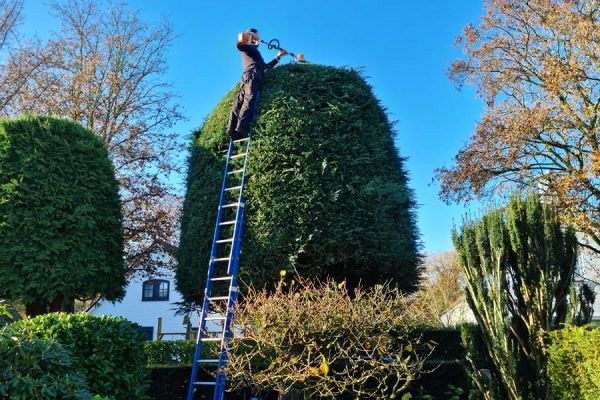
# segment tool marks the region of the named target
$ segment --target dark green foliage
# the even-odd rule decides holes
[[[19,313],[13,305],[4,300],[0,300],[0,328],[6,325],[21,319],[21,317]]]
[[[430,344],[433,348],[427,360],[427,362],[431,361],[436,362],[440,360],[450,361],[453,360],[464,360],[465,354],[461,339],[461,331],[456,328],[427,328],[423,329],[417,329],[414,333],[415,335],[420,336],[420,342]]]
[[[19,337],[32,336],[57,341],[72,353],[72,369],[83,373],[87,379],[91,391],[102,396],[111,396],[118,400],[143,399],[146,390],[145,369],[146,361],[143,345],[144,337],[136,325],[122,318],[104,317],[81,314],[68,314],[52,313],[16,322],[5,328],[7,334]]]
[[[57,399],[66,400],[88,400],[91,396],[88,390],[84,375],[74,369],[70,352],[55,339],[43,338],[26,334],[16,336],[11,333],[0,331],[0,400],[26,400],[30,399],[43,400]]]
[[[174,400],[185,399],[188,387],[188,384],[191,373],[191,366],[177,365],[179,366],[152,366],[148,368],[148,372],[150,383],[148,390],[148,395],[150,400]],[[228,392],[224,395],[227,400],[247,400],[250,398],[241,392]],[[203,368],[199,370],[198,380],[203,381],[214,380],[214,376],[209,375]],[[206,391],[200,396],[196,396],[196,400],[208,400],[212,399],[212,392]],[[276,399],[276,397],[263,397],[265,400]]]
[[[148,365],[191,365],[196,345],[195,341],[185,340],[175,340],[171,341],[146,341],[144,344],[144,349],[147,359]],[[214,358],[220,344],[209,342],[202,345],[202,358]]]
[[[466,221],[459,232],[454,232],[454,242],[464,274],[466,298],[481,329],[481,341],[466,337],[467,349],[478,349],[477,353],[469,352],[468,359],[471,363],[474,381],[487,399],[531,400],[548,398],[547,358],[543,338],[545,333],[574,318],[576,301],[573,283],[577,251],[575,235],[572,229],[561,227],[558,216],[550,207],[542,204],[537,196],[531,195],[524,200],[519,197],[512,197],[505,209],[493,210],[477,221]],[[492,379],[482,372],[482,368],[489,369]]]
[[[563,329],[557,330],[549,333],[550,343],[548,347],[549,360],[548,365],[548,373],[551,387],[550,391],[552,400],[600,400],[600,329],[595,328],[570,326]]]
[[[587,283],[583,283],[580,287],[578,293],[578,297],[579,307],[576,317],[575,315],[574,323],[577,325],[584,325],[590,323],[592,320],[594,310],[593,306],[596,299],[596,296],[593,288],[588,285]]]
[[[105,146],[92,132],[74,123],[58,118],[26,116],[21,118],[0,120],[0,283],[0,297],[19,301],[27,305],[28,314],[38,314],[53,310],[67,310],[74,298],[90,298],[100,294],[107,299],[114,300],[122,296],[125,282],[123,255],[123,235],[118,186]]]
[[[365,286],[389,280],[396,281],[403,290],[413,289],[418,279],[418,236],[415,225],[413,195],[408,187],[402,159],[394,147],[392,126],[365,80],[354,70],[312,65],[287,65],[268,71],[259,106],[248,169],[249,179],[246,191],[247,209],[240,274],[243,280],[259,286],[278,280],[278,270],[295,268],[301,276],[345,278],[351,286],[361,280]],[[223,98],[206,120],[201,130],[194,134],[182,221],[182,233],[178,256],[177,286],[188,301],[199,301],[205,276],[213,233],[225,157],[216,150],[227,142],[225,128],[236,88]]]

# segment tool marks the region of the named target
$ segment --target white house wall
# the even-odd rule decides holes
[[[157,322],[159,317],[163,318],[161,332],[176,332],[185,333],[186,327],[183,323],[183,315],[175,315],[176,303],[182,301],[182,296],[175,288],[175,280],[172,272],[164,269],[160,274],[154,277],[144,277],[138,276],[131,279],[126,289],[126,294],[122,301],[114,303],[104,300],[97,303],[88,310],[88,314],[101,315],[121,316],[143,327],[153,327],[152,339],[156,341],[157,335]],[[143,283],[149,279],[169,280],[169,297],[168,301],[142,301],[142,289]],[[193,327],[197,327],[199,322],[199,316],[195,313],[191,316],[191,322]],[[165,335],[162,339],[169,340],[184,339],[183,335],[171,336],[173,335]],[[214,326],[209,326],[208,331],[215,331],[219,328],[213,323]]]

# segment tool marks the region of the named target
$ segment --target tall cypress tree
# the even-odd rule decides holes
[[[72,309],[74,299],[88,299],[101,295],[110,300],[116,300],[124,294],[125,272],[123,257],[123,234],[121,208],[118,185],[106,147],[91,131],[67,120],[48,117],[25,116],[21,118],[0,120],[0,283],[0,297],[19,301],[25,305],[28,316],[54,311],[68,311]]]
[[[387,280],[396,281],[401,289],[412,290],[418,281],[419,246],[414,214],[415,204],[412,192],[408,187],[403,161],[394,146],[392,125],[365,80],[354,70],[314,65],[289,64],[267,71],[254,128],[248,170],[249,181],[245,193],[247,207],[240,272],[242,280],[261,286],[277,279],[280,268],[294,269],[303,276],[345,278],[351,284],[369,285]],[[233,97],[237,92],[236,88],[223,98],[193,137],[182,220],[182,232],[178,256],[177,285],[188,301],[199,302],[206,274],[225,156],[217,152],[227,141],[225,129]]]
[[[531,400],[548,398],[547,358],[545,349],[544,332],[557,328],[574,317],[577,300],[574,291],[574,275],[577,256],[577,242],[572,228],[561,226],[557,213],[541,202],[537,196],[531,195],[525,199],[515,196],[511,198],[506,208],[493,210],[479,220],[465,222],[459,231],[455,231],[453,237],[465,278],[466,297],[481,330],[484,345],[481,349],[481,359],[487,359],[493,370],[494,378],[490,379],[482,374],[483,365],[472,364],[474,381],[487,399]]]

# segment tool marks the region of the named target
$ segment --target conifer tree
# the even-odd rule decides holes
[[[116,300],[124,295],[125,271],[123,255],[123,232],[118,185],[106,148],[99,138],[90,131],[70,121],[49,117],[26,116],[21,118],[0,120],[0,283],[0,298],[18,301],[25,305],[27,314],[31,316],[54,311],[72,311],[74,299],[91,299],[100,295],[110,300]]]
[[[403,161],[394,146],[392,125],[364,79],[354,70],[306,64],[289,64],[267,71],[253,132],[245,195],[247,208],[240,268],[240,278],[259,287],[278,279],[280,269],[295,270],[303,276],[347,279],[350,286],[361,281],[366,286],[392,279],[402,290],[412,290],[418,281],[419,246],[414,214],[415,204],[412,191],[408,187]],[[228,141],[225,131],[235,87],[216,107],[193,137],[182,220],[182,232],[178,256],[177,287],[188,301],[199,302],[204,283],[215,221],[225,156],[218,152]]]
[[[481,329],[484,346],[481,356],[492,365],[492,379],[482,373],[483,366],[472,361],[476,358],[471,356],[474,380],[486,399],[534,400],[548,398],[547,359],[544,338],[545,333],[574,318],[576,302],[574,287],[574,275],[577,256],[576,238],[572,228],[560,226],[558,214],[549,206],[541,202],[537,196],[530,195],[525,199],[516,196],[511,198],[505,209],[495,209],[476,221],[466,221],[459,231],[455,231],[453,237],[463,270],[467,300]]]

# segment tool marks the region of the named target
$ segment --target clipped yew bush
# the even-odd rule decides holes
[[[106,299],[115,300],[122,296],[126,281],[123,257],[123,229],[118,185],[107,150],[101,140],[90,131],[68,120],[49,117],[25,116],[20,118],[0,120],[0,283],[0,297],[25,303],[27,315],[36,315],[51,311],[70,310],[75,298],[85,299],[101,295]]]
[[[402,158],[395,149],[393,127],[365,79],[356,70],[305,64],[288,64],[268,71],[261,94],[248,168],[248,185],[245,191],[247,208],[240,271],[242,280],[261,286],[276,281],[280,269],[295,269],[300,275],[322,278],[346,279],[350,287],[361,281],[365,286],[391,279],[403,290],[412,290],[418,279],[419,246],[414,214],[415,202],[408,186]],[[225,130],[233,97],[238,92],[235,87],[219,102],[192,139],[185,200],[181,222],[182,230],[178,255],[177,286],[188,301],[199,301],[204,284],[213,234],[225,158],[219,151],[228,141]]]
[[[15,322],[4,329],[5,335],[19,337],[36,337],[56,341],[72,354],[72,370],[82,373],[85,377],[92,393],[120,400],[141,400],[146,398],[146,358],[143,345],[144,337],[136,325],[123,318],[77,314],[52,313]]]

